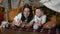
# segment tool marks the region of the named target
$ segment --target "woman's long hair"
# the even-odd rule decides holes
[[[24,22],[26,18],[24,17],[23,13],[25,8],[29,8],[30,10],[30,12],[28,13],[30,13],[27,20],[28,23],[32,20],[33,16],[32,7],[26,4],[23,9],[22,14],[22,18],[20,19]]]

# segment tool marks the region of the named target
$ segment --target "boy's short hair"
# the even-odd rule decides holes
[[[37,9],[39,9],[44,12],[46,7],[44,6],[36,8]]]

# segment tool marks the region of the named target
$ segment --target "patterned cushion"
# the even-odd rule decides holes
[[[43,28],[52,28],[56,26],[56,16],[55,15],[51,17],[50,20],[51,21],[48,21],[45,25],[44,23]]]

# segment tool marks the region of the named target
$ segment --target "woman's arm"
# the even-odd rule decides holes
[[[46,23],[46,15],[45,15],[43,16],[42,17],[42,24]]]
[[[12,24],[14,26],[15,25],[19,26],[22,21],[21,20],[21,16],[22,16],[20,12],[17,16],[16,15]]]
[[[32,27],[34,25],[34,21],[32,21],[26,25],[25,25],[28,29],[28,27]]]
[[[33,26],[34,22],[35,21],[31,21],[29,24],[29,26]]]

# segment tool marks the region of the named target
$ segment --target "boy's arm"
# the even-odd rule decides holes
[[[41,20],[38,21],[38,25],[41,26],[46,22],[46,16],[44,16],[46,15],[42,16]]]
[[[46,16],[45,14],[42,18],[42,23],[43,25],[46,21]]]

